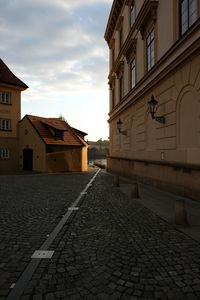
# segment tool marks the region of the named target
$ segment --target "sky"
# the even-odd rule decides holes
[[[104,39],[105,29],[113,0],[0,0],[0,58],[5,62],[12,72],[30,87],[22,93],[21,117],[28,114],[45,117],[59,117],[61,113],[70,125],[88,133],[86,139],[95,141],[101,138],[108,139],[108,111],[109,107],[108,68],[108,47]]]

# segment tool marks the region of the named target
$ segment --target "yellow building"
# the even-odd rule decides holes
[[[19,168],[19,164],[18,141],[18,123],[21,117],[21,92],[28,88],[28,86],[15,76],[0,58],[0,170],[15,170]]]
[[[43,172],[88,171],[87,149],[88,145],[84,138],[87,134],[70,126],[69,124],[58,118],[45,118],[27,115],[20,121],[21,117],[21,92],[29,87],[25,84],[13,74],[0,58],[0,171],[19,170],[31,170]]]
[[[142,0],[138,1],[124,0],[114,0],[105,33],[105,37],[110,50],[110,69],[109,73],[110,99],[109,123],[110,127],[110,155],[108,159],[108,170],[134,178],[146,183],[153,184],[199,200],[200,192],[199,180],[200,176],[200,0],[194,0]]]
[[[20,158],[19,165],[20,169],[27,170],[31,170],[43,172],[82,172],[88,170],[87,157],[87,151],[88,145],[84,138],[87,134],[81,131],[71,127],[68,123],[58,118],[46,118],[28,115],[26,115],[19,123],[19,152]]]

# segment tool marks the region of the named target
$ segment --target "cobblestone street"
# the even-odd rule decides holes
[[[55,251],[51,259],[41,259],[30,280],[19,298],[24,300],[85,299],[175,299],[200,299],[200,250],[199,243],[177,230],[171,225],[161,219],[148,209],[124,194],[114,186],[112,176],[101,171],[83,196],[79,204],[79,209],[72,214],[54,240],[48,250]],[[1,176],[0,191],[1,212],[0,217],[1,226],[0,263],[0,299],[6,299],[11,289],[13,283],[16,283],[31,260],[32,253],[38,249],[60,220],[94,174],[94,170],[87,173],[22,176]]]

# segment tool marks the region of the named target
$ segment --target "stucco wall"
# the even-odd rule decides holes
[[[88,147],[83,147],[82,150],[82,171],[84,172],[88,171]]]
[[[18,139],[12,138],[4,138],[6,139],[0,138],[0,148],[4,149],[8,149],[10,152],[10,157],[7,159],[1,159],[0,157],[0,171],[13,170],[17,170],[19,167],[19,160]]]
[[[18,137],[18,123],[20,119],[20,112],[21,90],[5,84],[0,83],[0,92],[9,92],[11,96],[11,103],[9,104],[4,104],[0,103],[0,119],[7,119],[11,120],[11,130],[7,131],[0,130],[0,149],[5,149],[9,150],[10,155],[9,159],[1,159],[0,157],[0,170],[4,171],[9,170],[14,170],[18,169],[19,165],[19,157],[18,150],[19,152]]]
[[[86,167],[84,163],[87,160],[83,161],[82,160],[82,156],[83,152],[81,148],[71,148],[67,149],[66,148],[62,151],[50,153],[46,154],[46,171],[49,172],[77,172],[86,171]]]
[[[8,85],[0,84],[0,91],[3,92],[9,92],[11,95],[11,104],[1,104],[0,102],[0,118],[10,119],[11,121],[11,131],[0,131],[0,137],[6,137],[13,138],[17,137],[17,125],[19,121],[21,116],[20,115],[21,95],[21,91],[12,87]]]
[[[30,122],[25,118],[19,123],[19,168],[23,170],[23,149],[30,148],[28,149],[33,149],[33,170],[38,171],[45,172],[46,170],[46,162],[45,155],[46,147],[44,143],[37,133],[33,128]]]

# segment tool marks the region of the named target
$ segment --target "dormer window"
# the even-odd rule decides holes
[[[64,132],[68,130],[66,129],[67,130],[63,129],[59,129],[59,126],[58,128],[54,127],[49,124],[48,124],[45,122],[43,122],[46,127],[53,137],[54,139],[59,140],[64,140]]]
[[[55,133],[55,139],[60,140],[64,140],[64,138],[63,133],[65,133],[61,130],[57,130],[56,128]]]

